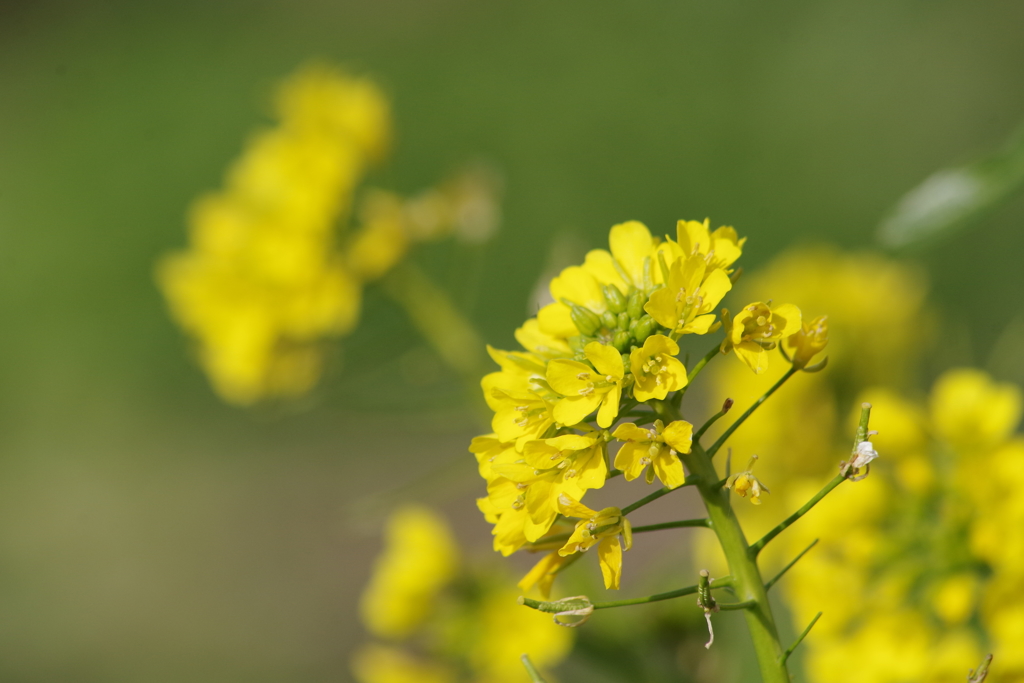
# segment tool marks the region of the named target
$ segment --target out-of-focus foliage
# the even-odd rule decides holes
[[[1011,137],[1003,150],[965,166],[941,170],[930,176],[918,186],[905,195],[879,226],[878,237],[883,246],[893,248],[914,246],[946,235],[960,228],[966,227],[978,218],[1009,199],[1024,185],[1024,126]]]
[[[506,574],[488,565],[474,565],[457,550],[445,521],[429,509],[409,506],[396,511],[389,520],[383,556],[379,557],[371,582],[363,594],[362,613],[367,630],[384,641],[364,645],[354,654],[352,669],[359,683],[456,683],[462,681],[477,683],[511,683],[526,680],[527,675],[518,658],[526,652],[540,669],[559,664],[571,649],[574,631],[555,625],[548,616],[524,608],[517,603],[518,592]]]

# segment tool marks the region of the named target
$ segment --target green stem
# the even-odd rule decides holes
[[[710,456],[700,445],[695,443],[691,452],[681,455],[689,471],[698,478],[697,488],[705,504],[710,522],[728,562],[734,591],[741,604],[751,636],[763,683],[790,683],[790,677],[782,657],[783,653],[766,589],[756,562],[756,555],[751,552],[739,521],[731,505],[730,491],[719,486],[720,481]],[[667,410],[663,403],[658,408]]]
[[[708,518],[700,518],[698,519],[691,519],[640,526],[632,527],[632,533],[638,533],[676,528],[699,527],[704,527],[706,528],[710,526]]]
[[[532,683],[546,683],[544,679],[534,665],[527,654],[522,654],[520,659],[527,671]]]
[[[785,652],[781,657],[780,664],[784,665],[788,658],[807,635],[818,620],[822,616],[822,612],[819,611],[809,624],[796,640]]]
[[[633,503],[622,508],[622,513],[626,515],[672,492],[672,491],[681,489],[688,486],[698,485],[698,481],[694,476],[689,476],[685,483],[675,489],[671,489],[667,487],[663,487]]]
[[[640,533],[677,528],[702,527],[709,527],[709,520],[705,518],[690,519],[632,527],[632,533]],[[570,537],[571,533],[564,533],[545,537],[528,545],[526,549],[533,552],[555,549],[561,547]]]
[[[720,353],[721,345],[714,345],[694,367],[687,375],[687,387],[691,384],[696,377],[707,364],[710,360]]]
[[[790,378],[798,371],[795,367],[791,367],[774,385],[737,419],[707,451],[708,457],[713,458],[720,448],[733,433],[740,426],[751,416],[758,407],[762,404]]]
[[[765,591],[769,590],[773,586],[808,552],[818,543],[819,539],[815,539],[810,545],[801,552],[789,563],[774,577],[765,584]]]
[[[642,604],[666,600],[698,593],[698,585],[692,585],[676,590],[639,598],[621,600],[616,601],[593,603],[594,610]],[[727,576],[716,580],[712,583],[711,588],[726,588],[732,586],[731,577]]]
[[[718,609],[722,611],[730,611],[748,609],[756,606],[757,603],[754,599],[736,603],[717,603]]]
[[[693,434],[692,441],[698,442],[707,430],[730,410],[733,404],[732,399],[727,398],[723,404],[722,409],[717,413],[711,417],[699,428],[697,432]]]
[[[839,474],[824,486],[821,490],[799,509],[767,533],[760,539],[750,546],[750,553],[752,558],[756,558],[765,545],[794,523],[813,508],[817,503],[846,479],[843,474]]]

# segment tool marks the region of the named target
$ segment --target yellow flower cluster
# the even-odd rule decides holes
[[[875,404],[876,446],[885,456],[866,483],[833,493],[790,539],[790,551],[818,536],[825,540],[793,568],[785,587],[797,620],[807,619],[820,609],[826,614],[808,641],[807,666],[812,681],[830,683],[919,681],[925,683],[954,680],[987,651],[995,652],[995,665],[988,681],[1015,681],[1024,677],[1024,558],[1020,529],[1024,528],[1024,493],[1019,484],[1024,473],[1024,439],[1012,436],[1021,415],[1021,392],[1013,386],[996,384],[980,370],[949,370],[935,383],[928,410],[887,389],[868,389],[863,396]]]
[[[804,642],[809,679],[818,683],[836,683],[956,680],[993,648],[997,659],[988,681],[1013,681],[1023,676],[1024,608],[1019,597],[1024,581],[1024,543],[1017,543],[1024,520],[1024,497],[1019,492],[1024,470],[1024,442],[1011,436],[1020,408],[1019,392],[1011,387],[995,385],[980,372],[963,370],[946,373],[935,386],[929,408],[906,399],[933,323],[924,303],[925,282],[913,269],[871,254],[846,254],[823,248],[792,250],[743,282],[741,295],[751,299],[779,295],[812,312],[828,311],[829,367],[775,394],[728,441],[737,452],[757,451],[771,466],[772,495],[762,507],[737,509],[751,538],[758,537],[807,500],[835,471],[835,463],[849,451],[850,424],[838,416],[838,407],[858,398],[872,403],[873,443],[882,456],[864,482],[842,485],[782,537],[783,543],[766,549],[767,562],[781,566],[818,538],[820,543],[793,567],[780,586],[790,603],[795,629],[802,629],[819,610],[825,613]],[[742,403],[754,401],[784,374],[781,366],[756,376],[725,363],[711,370],[716,385],[708,401],[714,406],[728,396]],[[817,318],[781,345],[797,365],[807,365],[822,342],[822,320]],[[702,566],[714,563],[718,550],[697,536]]]
[[[459,227],[469,237],[482,237],[493,223],[485,193],[471,176],[406,201],[390,192],[372,191],[357,203],[355,194],[368,168],[384,159],[392,133],[388,100],[373,82],[318,63],[301,69],[282,84],[275,97],[276,126],[253,135],[240,158],[230,167],[222,189],[199,198],[189,212],[189,249],[163,258],[156,276],[175,319],[195,341],[198,358],[218,394],[229,402],[246,405],[267,397],[299,395],[309,390],[321,375],[327,339],[349,333],[359,321],[363,285],[384,275],[402,259],[411,243],[444,235]],[[357,228],[345,229],[355,206]]]
[[[362,617],[367,630],[380,640],[362,646],[352,655],[352,671],[358,683],[509,683],[523,681],[527,676],[518,658],[525,652],[539,668],[556,665],[570,652],[574,632],[554,625],[545,615],[521,608],[516,602],[517,593],[497,581],[492,570],[468,568],[460,557],[448,525],[431,510],[413,505],[396,511],[387,525],[384,549],[362,599]]]
[[[622,473],[626,480],[658,478],[669,490],[685,484],[685,474],[679,455],[690,452],[693,430],[691,423],[677,419],[666,426],[651,409],[686,388],[690,378],[680,358],[679,340],[686,335],[704,335],[719,328],[714,311],[732,286],[730,275],[745,243],[730,226],[711,230],[707,222],[679,221],[674,238],[656,239],[643,224],[632,221],[611,228],[608,248],[589,251],[582,265],[566,268],[549,284],[552,301],[515,332],[522,351],[488,350],[500,369],[482,379],[483,395],[493,412],[492,433],[474,439],[471,446],[489,494],[477,502],[493,529],[495,550],[507,555],[520,549],[554,549],[519,583],[524,592],[536,586],[546,597],[554,577],[574,554],[596,544],[606,588],[619,588],[623,547],[630,547],[630,525],[618,508],[593,511],[580,503],[588,490],[601,488],[610,474]],[[789,305],[771,307],[757,302],[744,307],[734,318],[722,311],[727,327],[721,352],[733,351],[749,368],[761,373],[767,366],[767,352],[803,329],[799,310]],[[609,447],[613,440],[622,444],[614,458],[615,472],[610,471]],[[581,519],[571,531],[557,527],[571,518]]]

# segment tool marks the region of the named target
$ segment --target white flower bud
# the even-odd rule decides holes
[[[855,457],[851,464],[852,467],[858,469],[864,467],[879,456],[878,452],[874,449],[873,444],[869,441],[863,441],[858,444],[854,453]]]

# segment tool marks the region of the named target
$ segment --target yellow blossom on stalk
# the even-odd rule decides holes
[[[458,563],[456,547],[447,527],[441,519],[425,508],[410,506],[393,513],[387,527],[385,552],[378,559],[373,578],[363,593],[361,609],[364,622],[373,634],[386,638],[401,638],[410,634],[429,613],[438,593],[453,577]]]
[[[548,532],[557,517],[559,497],[566,493],[575,498],[581,498],[587,490],[603,487],[607,472],[604,454],[604,440],[593,436],[566,434],[548,439],[528,442],[524,448],[521,460],[514,463],[492,466],[495,472],[513,482],[523,491],[513,506],[524,505],[528,515],[522,530],[527,541],[535,541]]]
[[[758,455],[752,455],[746,469],[743,471],[735,473],[728,477],[725,488],[730,489],[735,493],[741,497],[745,497],[749,494],[753,505],[761,505],[762,502],[760,498],[762,492],[767,493],[771,492],[764,486],[751,471],[758,458]]]
[[[781,339],[788,337],[801,329],[801,312],[795,305],[785,304],[773,309],[768,304],[758,302],[745,306],[731,321],[726,311],[722,311],[726,329],[726,338],[722,344],[723,354],[731,350],[751,369],[759,375],[768,368],[768,351],[772,350]]]
[[[631,481],[639,477],[650,464],[646,477],[648,483],[652,484],[655,474],[667,488],[674,489],[685,483],[685,474],[677,453],[689,453],[691,448],[693,429],[692,425],[685,421],[673,421],[666,427],[661,420],[656,420],[651,429],[645,429],[632,423],[621,424],[614,432],[613,436],[624,443],[616,455],[614,462],[615,467],[622,471],[625,479]]]
[[[733,285],[725,271],[718,269],[710,270],[706,261],[700,254],[677,260],[671,265],[666,285],[653,293],[644,308],[657,322],[670,330],[675,335],[708,333],[715,320],[714,310]]]
[[[741,255],[746,238],[739,238],[734,228],[729,226],[721,226],[711,233],[709,220],[705,219],[703,223],[695,221],[679,221],[677,225],[677,240],[683,254],[687,256],[698,254],[714,269],[728,269]]]
[[[810,361],[828,345],[828,331],[827,316],[820,316],[809,322],[803,320],[801,329],[788,337],[783,342],[783,348],[788,354],[795,368],[811,371],[816,367],[807,368]]]
[[[641,348],[634,348],[630,356],[630,366],[634,379],[633,395],[638,401],[645,402],[651,399],[664,400],[668,392],[677,391],[687,385],[687,375],[685,366],[675,357],[679,352],[679,346],[668,337],[658,334],[647,338]]]
[[[517,585],[524,593],[531,591],[535,586],[543,598],[548,600],[555,579],[558,573],[568,562],[568,557],[562,555],[556,550],[547,554],[535,564]]]
[[[546,377],[551,388],[563,397],[555,404],[553,415],[556,422],[569,426],[577,424],[598,409],[597,423],[604,428],[610,427],[618,413],[624,375],[624,367],[621,355],[613,348],[597,342],[590,342],[584,349],[584,354],[594,367],[573,360],[557,359],[548,364]]]
[[[631,549],[632,541],[631,525],[618,507],[603,508],[600,512],[594,511],[563,493],[558,499],[559,511],[566,516],[581,519],[576,525],[574,532],[558,552],[563,557],[579,552],[584,552],[598,543],[598,556],[605,587],[609,589],[619,589],[622,565],[622,551]],[[621,534],[623,545],[618,541]]]

